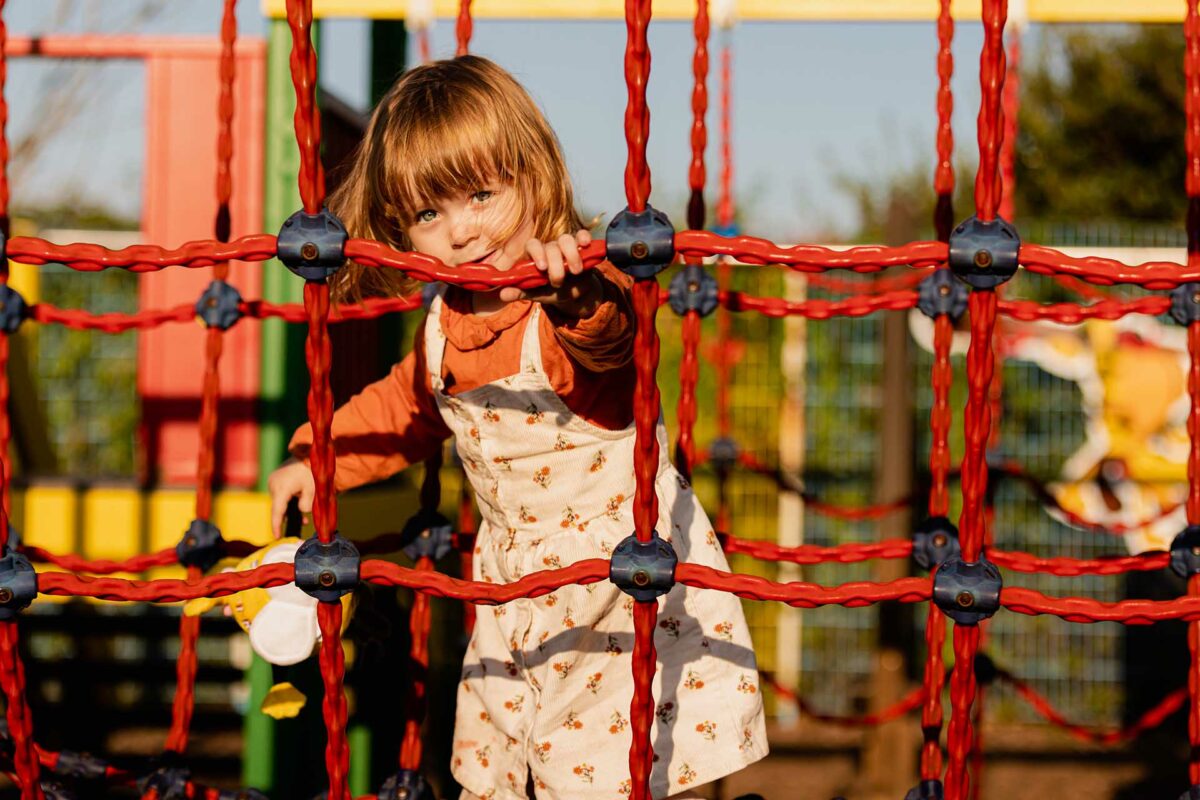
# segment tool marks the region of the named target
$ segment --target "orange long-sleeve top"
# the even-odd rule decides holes
[[[571,411],[599,426],[616,431],[631,424],[635,376],[632,359],[635,324],[629,293],[631,279],[607,263],[600,265],[601,300],[587,318],[568,317],[544,305],[538,332],[544,369],[552,387]],[[416,333],[412,351],[383,378],[367,387],[334,412],[332,434],[336,459],[335,490],[341,491],[386,478],[432,455],[452,433],[440,415],[430,380],[424,342],[426,318]],[[471,292],[451,287],[445,294],[440,323],[447,339],[441,373],[448,394],[457,395],[518,373],[523,336],[534,309],[531,301],[517,301],[486,317],[472,312]],[[312,443],[312,427],[306,423],[295,432],[287,448],[296,458],[307,459]]]

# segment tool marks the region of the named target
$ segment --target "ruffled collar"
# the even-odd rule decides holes
[[[442,330],[450,344],[461,351],[475,350],[487,346],[497,339],[502,332],[512,327],[526,317],[530,311],[532,303],[526,300],[514,301],[490,316],[481,316],[473,312],[471,293],[451,286],[444,295],[443,311],[440,316]]]

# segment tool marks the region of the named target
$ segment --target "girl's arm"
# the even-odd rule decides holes
[[[551,304],[543,304],[545,325],[551,330],[557,343],[576,365],[592,372],[605,372],[629,365],[632,358],[635,324],[630,296],[631,278],[605,261],[590,273],[598,286],[595,303],[580,316]]]
[[[336,460],[335,489],[341,491],[386,478],[405,468],[434,454],[451,432],[442,419],[430,386],[424,344],[424,324],[415,335],[413,350],[382,379],[369,385],[334,412],[332,432]],[[298,459],[307,459],[312,443],[312,427],[306,423],[296,431],[287,448]]]

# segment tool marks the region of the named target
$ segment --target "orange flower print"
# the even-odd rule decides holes
[[[711,742],[716,740],[716,723],[706,720],[696,725],[696,731],[701,734],[702,738]]]
[[[623,601],[623,608],[626,613],[631,617],[633,612],[634,601],[632,597],[626,596]]]
[[[622,650],[618,643],[617,635],[612,634],[607,635],[607,644],[605,648],[605,652],[612,656],[617,656],[622,654]]]
[[[534,776],[534,783],[536,788],[544,790],[548,789],[547,784],[541,779]]]
[[[573,662],[554,662],[552,666],[561,679],[565,679],[569,674],[573,666]]]
[[[548,489],[550,484],[550,475],[551,471],[549,466],[543,466],[533,474],[533,482],[544,489]]]
[[[752,681],[748,675],[741,674],[737,688],[737,691],[752,695],[757,693],[758,689],[756,682]]]
[[[668,635],[675,639],[679,639],[680,626],[680,622],[677,618],[669,616],[659,621],[658,626]]]
[[[541,764],[546,764],[549,758],[551,747],[551,742],[541,742],[536,744],[535,743],[534,753]]]
[[[570,711],[563,723],[563,727],[569,730],[579,730],[583,728],[583,724],[579,719],[578,714],[574,711]]]
[[[510,457],[500,456],[495,456],[493,459],[493,463],[497,465],[501,470],[511,472],[512,468],[511,463],[512,459]]]
[[[563,627],[570,629],[574,628],[576,623],[575,622],[572,615],[572,609],[568,606],[564,611],[562,622]]]
[[[752,749],[754,745],[754,739],[753,734],[750,728],[747,727],[743,729],[743,735],[741,744],[739,746],[740,751],[745,752]]]
[[[509,700],[505,701],[504,706],[505,709],[513,713],[518,713],[523,710],[524,698],[524,694],[518,694]]]
[[[490,745],[474,750],[475,757],[481,766],[486,767],[489,765],[489,759],[491,751]]]
[[[575,444],[566,439],[562,433],[558,433],[554,445],[554,451],[562,451],[574,449],[575,448]]]
[[[462,764],[462,758],[459,756],[455,756],[452,761],[453,768],[457,770]]]
[[[477,426],[472,426],[468,432],[469,437],[477,442],[480,441],[480,434]]]
[[[561,560],[558,555],[553,554],[543,557],[543,564],[548,568],[554,569],[561,568],[562,565]]]
[[[552,607],[556,605],[558,601],[557,594],[551,593],[542,598],[543,603],[548,607]]]
[[[615,735],[624,731],[628,724],[628,720],[618,711],[614,711],[610,719],[610,724],[609,733]]]
[[[662,724],[666,725],[670,723],[675,719],[676,713],[675,703],[669,701],[658,704],[656,711],[656,715]]]
[[[479,718],[481,722],[491,722],[490,714],[484,710],[479,713]]]
[[[631,779],[624,779],[619,785],[617,790],[619,795],[624,797],[631,795]]]
[[[538,518],[530,512],[527,506],[522,505],[519,509],[519,518],[522,523],[529,524],[538,522]]]
[[[507,607],[504,605],[500,605],[493,607],[493,616],[497,618],[505,616],[507,613]]]
[[[565,529],[570,528],[579,519],[579,515],[569,506],[563,510],[560,526]]]
[[[714,631],[718,637],[728,642],[732,641],[733,624],[729,621],[723,621],[714,626]]]
[[[619,520],[621,515],[621,506],[625,500],[625,494],[617,494],[608,500],[605,515],[614,520]]]
[[[714,531],[711,530],[706,533],[706,543],[715,549],[720,549],[720,545],[717,537]]]
[[[526,424],[533,425],[540,421],[544,417],[544,412],[540,410],[536,404],[531,402],[529,406],[525,410],[527,414],[526,420]]]
[[[509,787],[514,793],[524,789],[523,786],[518,787],[517,779],[515,774],[509,771],[506,775]]]
[[[607,459],[603,451],[597,451],[597,452],[593,459],[589,468],[589,472],[595,473],[602,469],[606,463]]]
[[[582,763],[573,767],[573,773],[581,778],[584,782],[589,784],[593,783],[595,767],[586,763]]]
[[[705,684],[696,671],[689,669],[685,677],[684,682],[685,688],[692,690],[698,690],[703,688]]]
[[[544,631],[539,635],[538,642],[538,650],[543,651],[546,642],[549,636],[549,631]]]
[[[519,744],[518,740],[510,736],[506,736],[505,749],[506,752],[510,752]]]
[[[676,782],[681,786],[685,786],[691,784],[695,779],[697,775],[696,771],[690,767],[687,763],[681,764],[679,776]]]
[[[484,403],[483,417],[487,422],[494,423],[499,422],[500,419],[499,415],[495,410],[494,404],[489,400]]]
[[[510,677],[516,677],[518,674],[518,670],[515,662],[511,661],[504,661],[504,667],[506,671]]]
[[[603,677],[602,673],[598,672],[589,677],[586,683],[586,687],[593,695],[597,694]]]

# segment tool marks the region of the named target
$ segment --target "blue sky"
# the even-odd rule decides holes
[[[839,176],[883,177],[918,163],[933,164],[936,32],[932,23],[861,24],[741,23],[731,32],[734,51],[734,140],[737,201],[753,217],[746,231],[785,240],[853,230],[856,221],[852,202],[836,188]],[[625,157],[622,123],[625,95],[622,67],[624,28],[621,22],[517,22],[481,20],[476,23],[473,51],[493,58],[515,73],[541,104],[562,141],[584,210],[610,214],[624,206],[622,175]],[[78,115],[49,130],[39,156],[13,167],[15,202],[48,202],[70,196],[107,203],[120,213],[136,216],[140,208],[141,159],[144,135],[142,70],[137,65],[118,63],[86,66]],[[652,113],[649,157],[654,179],[653,202],[668,211],[681,210],[688,188],[692,30],[688,22],[652,22],[650,37],[654,58],[649,89]],[[217,33],[221,4],[215,0],[148,2],[10,0],[3,13],[12,34],[91,30],[136,30],[159,33]],[[325,23],[321,82],[356,105],[366,102],[366,22],[341,20]],[[11,110],[9,136],[15,142],[45,120],[40,98],[71,80],[63,65],[24,59],[11,65],[7,90]],[[961,23],[956,34],[955,128],[961,154],[972,151],[979,94],[976,74],[981,36],[979,23]],[[718,171],[715,36],[708,161],[713,188]],[[267,28],[256,2],[242,0],[239,13],[241,34],[261,36]],[[441,19],[431,35],[436,56],[453,52],[453,21]],[[135,19],[138,9],[158,6],[156,13]]]

